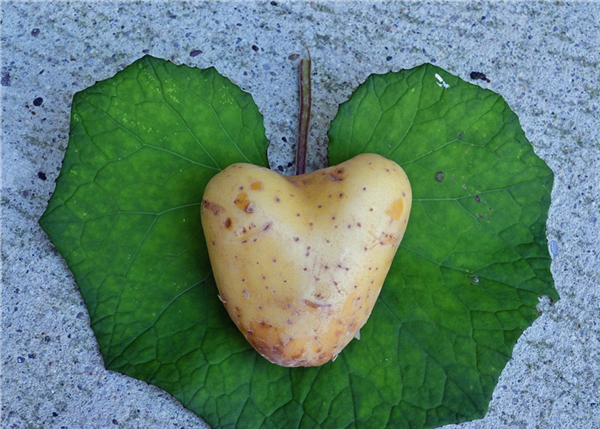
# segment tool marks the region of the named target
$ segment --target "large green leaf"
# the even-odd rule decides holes
[[[540,295],[558,296],[553,286],[545,231],[553,174],[543,161],[535,155],[520,126],[517,117],[498,94],[467,83],[435,66],[425,65],[410,70],[369,77],[340,109],[330,129],[330,162],[336,163],[363,152],[375,152],[394,160],[405,169],[413,189],[413,204],[409,226],[370,322],[361,334],[363,338],[376,343],[384,356],[396,364],[386,365],[385,376],[376,380],[379,392],[397,386],[403,394],[399,406],[411,425],[432,426],[484,415],[493,390],[519,336],[539,316],[536,307]]]
[[[544,229],[553,175],[528,144],[514,114],[497,94],[475,87],[429,65],[402,72],[370,77],[341,108],[330,130],[332,164],[362,152],[377,152],[402,164],[410,178],[415,199],[409,229],[369,322],[361,331],[361,340],[352,342],[335,361],[318,368],[282,368],[265,361],[246,343],[218,300],[200,225],[199,205],[206,182],[221,169],[235,161],[266,165],[266,141],[261,115],[250,97],[213,69],[198,70],[146,56],[113,77],[74,96],[71,135],[57,188],[40,223],[69,264],[85,299],[106,367],[160,386],[216,427],[256,428],[432,427],[483,416],[493,389],[520,333],[535,320],[538,296],[545,294],[558,298],[552,286]]]

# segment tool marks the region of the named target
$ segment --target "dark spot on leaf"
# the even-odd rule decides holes
[[[443,171],[438,171],[435,176],[435,180],[438,182],[442,182],[444,179],[445,175]]]
[[[478,195],[474,195],[476,196],[474,197],[476,202],[479,203],[481,202],[481,200],[479,196]]]

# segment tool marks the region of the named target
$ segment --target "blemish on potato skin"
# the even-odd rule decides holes
[[[213,202],[203,199],[202,204],[203,208],[207,210],[216,216],[217,215],[223,211],[225,211],[223,207]]]
[[[254,208],[250,200],[248,199],[248,195],[244,192],[239,192],[235,197],[233,202],[237,207],[243,211],[248,213],[252,213],[254,210]]]
[[[401,219],[403,212],[404,214],[404,202],[402,198],[399,198],[392,202],[392,203],[388,208],[385,213],[393,219],[391,220],[397,221]]]

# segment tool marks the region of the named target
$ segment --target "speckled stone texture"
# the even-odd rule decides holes
[[[557,304],[541,303],[542,316],[523,334],[496,387],[486,419],[446,428],[600,428],[600,229],[598,219],[600,192],[600,3],[587,2],[459,2],[455,3],[347,2],[9,2],[1,2],[2,189],[2,289],[1,350],[2,428],[205,428],[203,421],[155,386],[104,370],[85,307],[71,273],[37,223],[53,190],[68,140],[70,103],[74,93],[107,78],[146,53],[197,67],[213,66],[253,96],[265,118],[271,167],[291,174],[298,114],[297,75],[298,60],[292,54],[303,54],[308,46],[313,60],[313,106],[309,169],[325,165],[328,126],[338,107],[367,76],[431,62],[468,81],[472,71],[485,73],[490,81],[472,81],[501,94],[520,118],[524,131],[539,154],[556,174],[548,225],[548,236],[556,287],[562,298]]]

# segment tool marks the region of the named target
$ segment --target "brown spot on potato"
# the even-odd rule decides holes
[[[258,181],[253,181],[252,183],[251,181],[250,188],[253,190],[263,190],[263,187],[262,182]]]
[[[313,309],[318,309],[322,307],[331,307],[331,304],[327,303],[322,303],[324,304],[318,303],[316,303],[312,301],[308,300],[305,299],[304,302],[306,305],[307,306]]]
[[[332,181],[336,182],[344,180],[343,179],[344,168],[339,168],[334,171],[329,173],[329,177]]]
[[[220,212],[225,211],[223,207],[213,202],[204,199],[202,202],[202,207],[210,212],[215,216],[219,214]]]
[[[230,229],[232,224],[231,220],[230,218],[226,218],[223,224],[226,229]]]
[[[392,202],[390,206],[388,208],[385,213],[392,218],[392,220],[396,221],[400,220],[401,217],[404,211],[404,202],[402,198],[399,198]]]
[[[254,208],[251,201],[248,199],[248,195],[244,192],[239,192],[236,196],[233,202],[238,208],[247,213],[251,213],[254,212]]]

